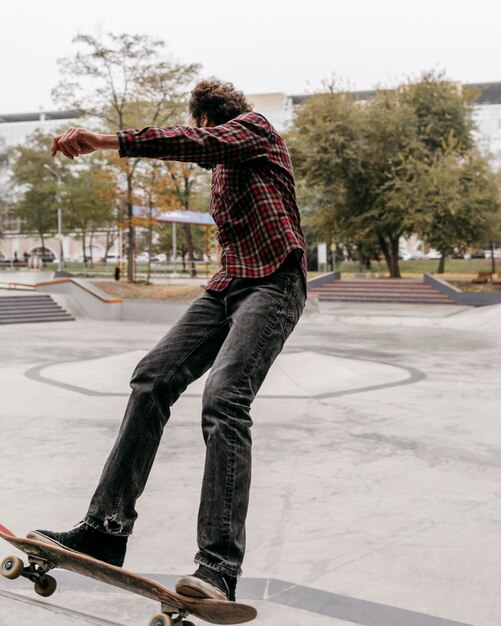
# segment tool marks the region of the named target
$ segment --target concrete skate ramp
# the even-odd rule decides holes
[[[447,319],[443,322],[448,328],[452,328],[470,330],[479,330],[490,331],[501,330],[501,304],[480,307],[464,311],[453,317]]]

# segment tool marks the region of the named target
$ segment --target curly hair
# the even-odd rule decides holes
[[[210,122],[216,125],[222,124],[232,119],[242,113],[252,111],[252,107],[247,101],[243,93],[235,89],[232,83],[225,83],[221,81],[213,79],[199,82],[192,91],[189,103],[189,111],[198,126],[201,125],[203,113],[205,114]]]

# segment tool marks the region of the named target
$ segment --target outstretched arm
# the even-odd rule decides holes
[[[262,157],[267,157],[272,131],[271,127],[263,116],[253,113],[245,113],[225,123],[214,127],[171,126],[166,128],[156,127],[147,127],[140,130],[127,130],[117,132],[120,143],[120,157],[146,157],[197,163],[211,166],[216,164],[243,163]]]
[[[128,130],[120,131],[115,135],[100,134],[80,128],[70,128],[64,133],[53,138],[51,152],[54,157],[60,150],[69,160],[102,149],[111,149],[118,150],[121,157],[146,157],[205,164],[210,166],[220,163],[243,163],[261,157],[266,157],[272,130],[266,119],[260,115],[253,113],[247,113],[218,126],[201,128],[188,126],[154,127],[147,127],[140,130]]]

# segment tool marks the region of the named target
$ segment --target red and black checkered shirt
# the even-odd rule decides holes
[[[298,256],[306,283],[306,246],[300,223],[300,216],[296,200],[294,177],[289,153],[282,138],[261,114],[250,112],[239,115],[226,123],[215,127],[204,128],[181,126],[161,127],[147,127],[141,130],[118,131],[121,157],[148,157],[196,163],[212,170],[210,212],[217,226],[216,236],[221,246],[221,268],[211,279],[205,289],[221,291],[236,277],[260,278],[273,273],[293,250]]]

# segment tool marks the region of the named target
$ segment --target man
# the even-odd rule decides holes
[[[267,373],[301,315],[306,300],[306,268],[305,247],[296,200],[292,164],[283,140],[263,116],[253,112],[245,97],[229,83],[202,80],[192,92],[189,104],[192,125],[121,131],[114,135],[101,135],[76,127],[52,139],[52,156],[59,152],[71,159],[102,149],[118,149],[121,157],[148,157],[197,163],[212,170],[210,213],[217,224],[222,267],[210,280],[203,295],[196,299],[157,346],[138,363],[131,380],[132,392],[117,439],[109,457],[84,520],[69,532],[35,531],[27,536],[59,544],[120,566],[124,560],[127,540],[137,517],[134,504],[143,491],[172,405],[189,384],[211,368],[203,394],[202,421],[206,458],[198,520],[198,571],[177,581],[176,590],[186,595],[233,600],[245,549],[245,527],[251,475],[251,427],[250,406]]]

